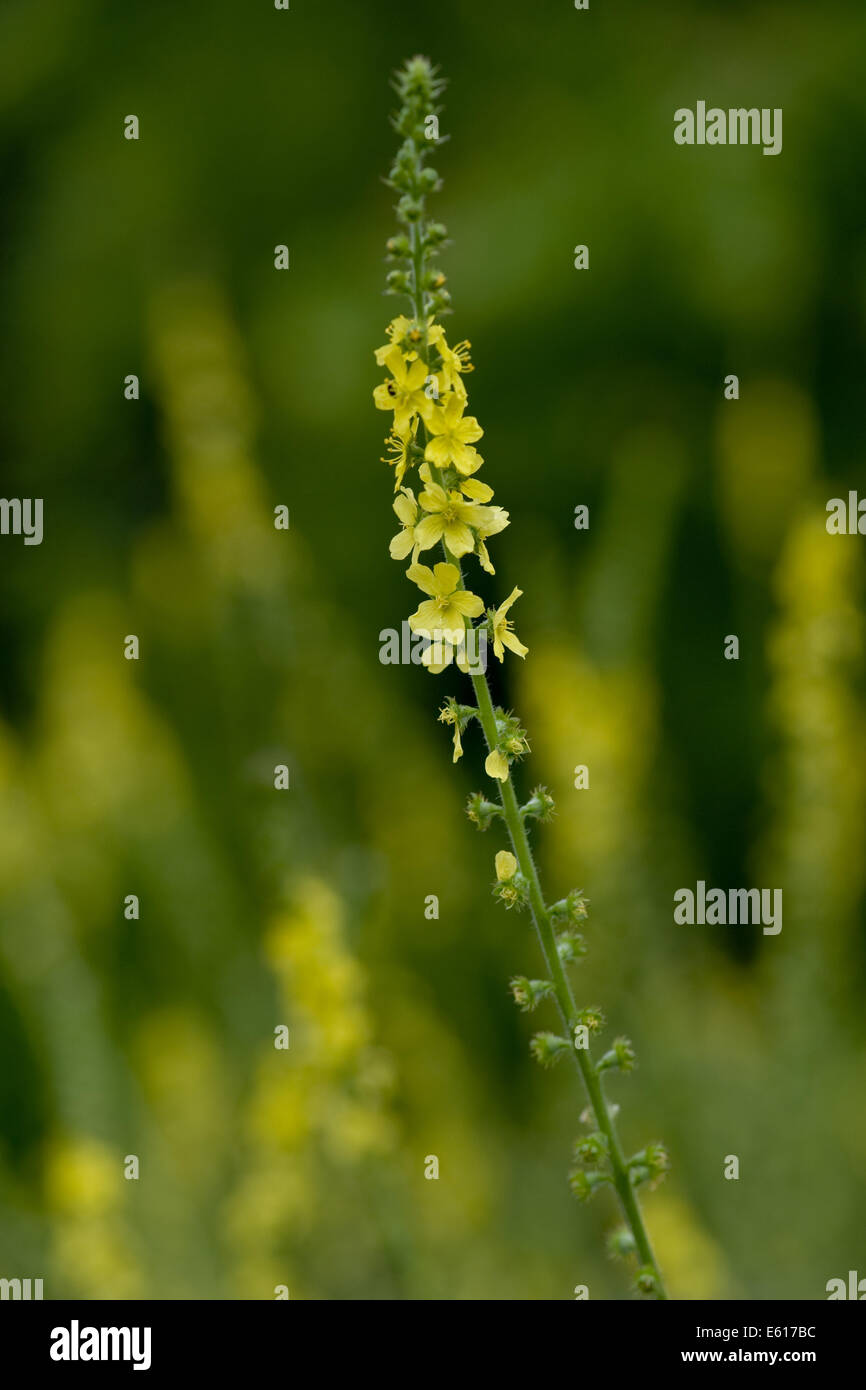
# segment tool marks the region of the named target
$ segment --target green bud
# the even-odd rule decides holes
[[[443,246],[447,240],[447,229],[444,224],[437,222],[429,222],[426,227],[424,237],[424,248],[431,252]]]
[[[534,1058],[543,1066],[548,1068],[556,1064],[565,1053],[571,1051],[571,1045],[566,1039],[549,1032],[541,1032],[533,1036],[530,1042],[530,1050]]]
[[[524,819],[532,817],[542,821],[548,821],[552,819],[555,811],[555,802],[548,790],[543,786],[538,786],[533,791],[530,798],[520,809],[520,814]]]
[[[561,935],[557,940],[557,952],[561,961],[565,964],[572,963],[586,955],[587,948],[584,938],[577,932],[568,932]]]
[[[411,282],[406,270],[395,269],[388,272],[386,279],[386,283],[388,288],[388,292],[396,294],[402,294],[409,293],[411,289]]]
[[[435,291],[430,298],[429,304],[431,311],[435,314],[441,314],[450,312],[451,300],[451,295],[446,289]]]
[[[499,746],[511,757],[518,757],[529,751],[530,746],[526,732],[521,726],[519,721],[513,713],[497,708],[495,712]]]
[[[628,1227],[623,1226],[618,1228],[609,1234],[606,1243],[608,1252],[611,1258],[626,1258],[636,1252],[636,1242],[633,1234]]]
[[[626,1161],[630,1179],[634,1187],[649,1183],[654,1186],[663,1180],[670,1167],[669,1155],[663,1143],[654,1142]]]
[[[514,999],[521,1011],[530,1013],[545,998],[553,994],[554,988],[552,982],[545,980],[530,980],[525,977],[514,977],[510,982],[510,988]]]
[[[484,797],[482,793],[476,792],[469,796],[466,807],[466,812],[469,818],[483,831],[488,829],[494,817],[503,815],[502,807],[491,802]]]
[[[569,1175],[569,1185],[572,1192],[580,1201],[584,1202],[588,1201],[599,1187],[611,1181],[610,1175],[599,1171],[589,1171],[582,1169],[575,1169]]]
[[[624,1072],[630,1072],[634,1067],[636,1060],[636,1055],[633,1047],[629,1039],[624,1037],[615,1038],[612,1049],[603,1055],[597,1064],[597,1071],[603,1071],[615,1067]]]
[[[610,1147],[607,1138],[602,1132],[595,1132],[576,1141],[573,1150],[574,1157],[580,1163],[586,1166],[598,1165],[606,1159]]]
[[[635,1289],[642,1294],[647,1295],[651,1295],[657,1292],[657,1282],[655,1272],[651,1266],[647,1265],[639,1268],[636,1273],[634,1283]]]
[[[587,901],[584,896],[583,890],[573,888],[565,898],[552,905],[550,909],[551,920],[556,925],[560,924],[564,925],[575,924],[587,918],[588,914]]]
[[[588,1031],[592,1033],[600,1031],[605,1025],[605,1017],[601,1010],[598,1006],[589,1006],[579,1011],[577,1017],[577,1022],[582,1025],[587,1027]]]
[[[415,224],[423,215],[424,209],[423,204],[419,199],[409,194],[404,194],[398,202],[396,210],[398,220],[408,224]]]

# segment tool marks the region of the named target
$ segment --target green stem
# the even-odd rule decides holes
[[[558,1009],[571,1041],[575,1041],[579,1015],[567,976],[557,950],[556,938],[510,775],[499,787],[505,821],[519,867],[528,885],[531,915],[543,957],[553,985]],[[631,1181],[614,1120],[605,1095],[602,1078],[594,1063],[589,1049],[572,1046],[571,1051],[600,1131],[606,1137],[612,1178],[626,1220],[632,1232],[641,1264],[652,1269],[655,1282],[655,1298],[665,1300],[667,1294],[645,1225],[639,1200]],[[422,286],[423,264],[423,222],[417,222],[410,229],[410,259],[413,281],[411,299],[414,316],[423,332],[422,357],[427,361],[427,323]],[[479,718],[490,752],[498,746],[496,719],[486,674],[471,675],[476,698]],[[448,550],[443,540],[443,550],[448,561],[456,565],[463,584],[461,564]],[[423,424],[418,422],[422,437],[427,436]]]
[[[557,1005],[570,1039],[574,1041],[579,1023],[579,1014],[567,976],[557,950],[555,934],[545,901],[512,781],[510,777],[499,786],[504,816],[518,865],[528,885],[531,915],[545,963],[553,984]],[[605,1096],[602,1079],[595,1066],[589,1049],[572,1046],[571,1050],[591,1104],[598,1128],[607,1138],[613,1181],[627,1221],[631,1229],[642,1264],[652,1268],[656,1281],[656,1298],[666,1299],[667,1295],[644,1222],[638,1196],[631,1182],[615,1123]],[[480,721],[490,751],[498,746],[496,720],[486,675],[474,673],[471,677],[476,697]]]

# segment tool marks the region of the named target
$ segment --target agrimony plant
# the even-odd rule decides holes
[[[483,461],[476,447],[484,431],[469,411],[465,376],[472,371],[468,341],[449,345],[441,319],[450,312],[450,296],[437,259],[448,238],[445,226],[428,215],[426,198],[440,187],[440,178],[427,159],[439,143],[439,100],[445,85],[427,58],[415,56],[396,74],[394,85],[400,104],[391,121],[402,140],[386,182],[396,192],[398,231],[387,243],[387,293],[408,299],[409,313],[395,316],[374,356],[387,375],[374,391],[375,405],[392,416],[385,461],[394,469],[394,510],[401,527],[389,544],[392,558],[409,563],[406,573],[423,596],[408,625],[425,643],[422,661],[436,675],[455,665],[470,677],[474,699],[470,704],[448,696],[438,718],[452,730],[454,762],[462,756],[462,736],[477,722],[486,741],[489,790],[471,795],[466,812],[481,831],[498,822],[506,829],[511,846],[496,853],[494,893],[506,909],[529,910],[544,960],[545,979],[516,976],[510,983],[515,1003],[525,1012],[552,1001],[558,1011],[563,1032],[539,1031],[531,1041],[532,1054],[542,1066],[550,1067],[569,1055],[590,1101],[580,1118],[587,1131],[575,1142],[570,1186],[581,1202],[608,1186],[617,1196],[625,1223],[609,1236],[609,1253],[634,1260],[636,1290],[661,1300],[667,1295],[644,1223],[637,1189],[659,1182],[669,1166],[664,1146],[654,1142],[627,1159],[604,1087],[610,1072],[631,1072],[636,1057],[629,1039],[618,1036],[596,1061],[590,1041],[606,1024],[599,1007],[577,1005],[568,973],[585,956],[586,945],[578,929],[588,910],[582,891],[575,889],[548,906],[528,842],[530,824],[551,818],[555,803],[541,785],[520,805],[511,772],[529,750],[528,736],[514,713],[494,706],[484,669],[469,658],[484,637],[501,663],[507,651],[523,660],[528,650],[515,634],[510,613],[522,590],[515,587],[498,607],[490,608],[465,584],[464,563],[494,574],[486,543],[509,524],[509,513],[493,503],[493,489],[478,477]],[[417,470],[420,492],[405,483]],[[421,561],[432,550],[431,565]]]

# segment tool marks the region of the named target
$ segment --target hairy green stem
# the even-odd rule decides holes
[[[570,1039],[574,1042],[580,1021],[572,990],[557,950],[555,934],[545,901],[512,781],[510,777],[499,786],[504,817],[520,870],[528,884],[531,914],[542,954],[553,985],[557,1005]],[[614,1120],[604,1093],[602,1078],[595,1066],[589,1049],[573,1046],[571,1050],[591,1104],[598,1127],[607,1139],[613,1181],[627,1221],[631,1229],[642,1264],[653,1269],[656,1281],[656,1298],[665,1299],[667,1295],[645,1226],[638,1197],[631,1182]],[[498,740],[495,715],[486,675],[481,673],[471,675],[481,723],[489,749],[497,748]]]

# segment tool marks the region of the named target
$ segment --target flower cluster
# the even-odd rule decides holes
[[[399,561],[411,560],[406,573],[426,597],[409,619],[412,631],[430,639],[422,658],[429,671],[437,674],[453,663],[467,670],[466,633],[469,626],[484,629],[500,662],[506,647],[523,658],[527,650],[514,633],[508,612],[522,591],[516,587],[498,608],[486,610],[482,599],[465,587],[461,562],[472,555],[486,574],[495,574],[486,543],[509,524],[509,512],[492,502],[494,490],[477,476],[484,461],[476,446],[484,431],[469,410],[465,376],[473,370],[467,340],[450,345],[438,316],[450,310],[444,274],[434,261],[447,236],[445,227],[426,218],[425,196],[439,185],[438,175],[425,161],[439,142],[437,100],[443,85],[426,59],[415,58],[398,73],[395,85],[402,104],[392,123],[404,139],[387,179],[399,196],[395,211],[401,231],[389,240],[387,293],[406,295],[414,313],[397,315],[387,327],[387,341],[374,351],[376,362],[388,375],[373,391],[375,407],[392,415],[385,460],[394,470],[394,510],[401,527],[390,542],[390,556]],[[440,547],[444,559],[432,566],[419,561],[423,553]],[[419,479],[415,488],[403,482],[415,468]]]

